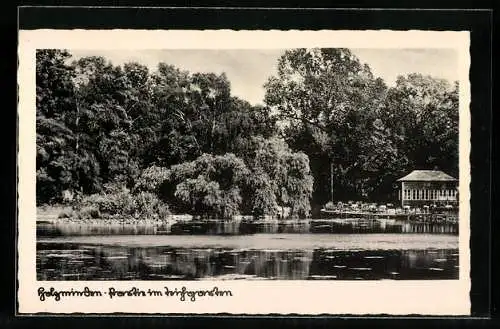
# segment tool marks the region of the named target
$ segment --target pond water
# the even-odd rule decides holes
[[[383,279],[406,280],[439,279],[458,279],[458,237],[453,235],[418,234],[260,234],[241,236],[122,236],[78,236],[37,239],[37,280],[229,280],[242,279],[251,280],[268,279],[293,280],[376,280]]]
[[[458,223],[441,223],[419,222],[379,219],[331,219],[325,220],[315,219],[313,220],[285,221],[256,221],[252,222],[215,220],[211,221],[194,221],[170,223],[121,223],[117,222],[109,223],[98,220],[89,223],[75,222],[45,223],[37,222],[37,236],[98,235],[202,235],[206,234],[213,235],[233,235],[267,233],[329,233],[333,234],[372,233],[409,233],[458,234]]]

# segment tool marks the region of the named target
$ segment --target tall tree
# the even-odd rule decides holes
[[[204,153],[221,155],[237,151],[238,147],[246,143],[249,137],[255,135],[264,135],[268,137],[275,132],[275,126],[270,114],[269,108],[252,106],[247,102],[230,95],[230,85],[225,74],[218,75],[211,73],[197,73],[191,74],[186,71],[181,71],[172,66],[161,63],[157,72],[153,74],[151,81],[153,108],[149,114],[157,119],[157,124],[152,125],[157,133],[154,137],[155,142],[149,153],[149,164],[168,166],[186,161],[192,161]]]
[[[75,80],[78,117],[75,121],[75,130],[77,134],[78,142],[77,148],[89,150],[94,156],[100,167],[100,178],[103,184],[112,181],[117,181],[131,186],[138,173],[139,165],[136,155],[138,147],[138,135],[133,131],[134,107],[139,102],[137,94],[140,90],[138,85],[144,77],[141,67],[128,65],[125,70],[118,66],[114,66],[101,57],[84,57],[74,63],[77,74]],[[95,182],[94,189],[99,188],[100,182]]]
[[[380,112],[381,119],[390,132],[390,137],[398,149],[400,154],[404,159],[405,165],[400,168],[401,173],[415,168],[426,169],[438,168],[454,175],[458,175],[458,120],[459,116],[458,105],[458,83],[451,85],[445,80],[430,77],[419,74],[410,74],[406,76],[399,76],[394,87],[389,89],[386,101]]]
[[[247,179],[243,208],[246,213],[252,213],[256,215],[273,215],[277,214],[284,215],[284,207],[290,208],[290,216],[308,216],[310,209],[310,202],[313,186],[313,178],[310,172],[309,159],[303,152],[293,152],[283,140],[277,137],[265,138],[257,136],[250,138],[247,147],[239,150],[241,156],[245,161],[252,174]]]
[[[362,63],[347,49],[337,48],[335,49],[295,49],[286,51],[279,59],[277,75],[270,78],[266,84],[266,103],[275,109],[283,127],[284,136],[293,149],[302,151],[308,155],[311,162],[311,168],[315,179],[314,198],[316,204],[323,204],[331,198],[330,188],[330,165],[333,164],[335,181],[335,198],[342,199],[362,196],[367,194],[368,187],[366,183],[368,169],[374,170],[372,161],[373,143],[377,142],[377,148],[392,149],[390,141],[384,138],[384,128],[378,128],[373,124],[377,118],[377,111],[382,106],[386,90],[383,80],[374,77],[368,65]],[[374,137],[375,132],[381,136]]]
[[[75,74],[73,68],[66,64],[71,55],[65,50],[44,49],[36,51],[36,102],[37,154],[37,203],[57,202],[63,200],[63,191],[70,191],[78,185],[74,170],[75,165],[79,160],[74,147],[75,139],[70,123],[75,114],[74,90],[72,80]]]

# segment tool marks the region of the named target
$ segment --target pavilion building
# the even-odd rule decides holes
[[[456,207],[458,204],[458,180],[451,176],[439,170],[415,170],[407,175],[397,180],[401,185],[399,192],[399,199],[401,202],[401,206],[420,207],[427,205],[446,206],[450,205]]]

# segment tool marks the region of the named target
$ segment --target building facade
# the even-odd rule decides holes
[[[430,205],[443,206],[451,205],[455,207],[458,206],[458,180],[447,174],[441,171],[435,170],[414,170],[413,172],[397,180],[401,185],[399,192],[399,198],[402,207],[406,206],[415,207],[432,206]]]

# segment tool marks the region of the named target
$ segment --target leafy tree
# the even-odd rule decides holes
[[[316,203],[323,204],[329,199],[330,163],[334,168],[336,199],[348,198],[366,193],[367,170],[374,164],[369,160],[372,158],[374,125],[378,109],[382,106],[386,90],[386,86],[381,79],[375,79],[367,64],[363,65],[348,49],[294,49],[285,52],[278,62],[278,75],[270,78],[266,84],[266,103],[275,109],[283,127],[283,132],[286,140],[294,150],[300,150],[307,154],[311,162],[311,169],[315,178],[314,197]],[[379,135],[377,148],[392,149],[390,141]],[[384,128],[376,130],[378,134],[383,134]]]
[[[101,57],[88,57],[79,59],[74,65],[77,73],[75,80],[77,91],[76,97],[78,110],[78,117],[75,121],[75,129],[80,142],[79,147],[92,151],[100,166],[102,183],[119,180],[128,186],[132,186],[139,171],[140,162],[138,156],[140,152],[140,131],[134,124],[141,114],[139,107],[147,106],[149,97],[145,91],[148,73],[147,68],[134,63],[126,64],[123,68],[114,66]]]
[[[75,140],[72,128],[69,124],[75,111],[74,92],[72,81],[74,74],[73,68],[65,63],[70,57],[69,52],[62,50],[45,49],[36,51],[36,120],[37,134],[36,138],[37,144],[37,203],[59,202],[63,200],[63,191],[70,191],[77,187],[79,183],[75,174],[75,168],[82,160],[74,148]]]
[[[233,154],[226,154],[222,156],[216,156],[208,154],[204,154],[191,162],[187,162],[173,166],[170,169],[166,185],[172,189],[164,196],[172,206],[176,210],[202,216],[206,215],[221,218],[228,218],[238,213],[242,199],[240,191],[248,174],[248,170],[244,162]]]
[[[447,81],[417,74],[411,74],[398,77],[395,87],[389,89],[384,106],[380,112],[381,119],[389,131],[390,137],[404,159],[405,165],[400,168],[401,173],[413,168],[428,169],[438,168],[454,175],[458,175],[458,82],[452,87]]]
[[[275,127],[268,108],[254,107],[247,102],[230,96],[230,85],[225,74],[218,75],[203,73],[190,74],[186,71],[182,71],[160,62],[158,70],[151,78],[151,84],[153,108],[150,113],[157,122],[151,124],[156,132],[153,144],[149,152],[149,164],[155,164],[167,167],[185,161],[192,161],[204,153],[221,155],[236,152],[252,135],[262,135],[268,137],[275,132]]]
[[[310,174],[308,157],[303,152],[294,153],[282,139],[275,137],[267,139],[260,137],[252,137],[250,141],[250,145],[242,154],[252,174],[247,180],[246,203],[245,207],[246,211],[258,215],[275,215],[280,207],[282,216],[284,207],[290,207],[292,216],[303,216],[308,215],[310,208],[310,201],[313,184],[313,178]]]
[[[167,212],[166,201],[174,211],[227,218],[239,212],[257,215],[276,214],[289,206],[294,217],[309,214],[311,195],[314,207],[330,200],[330,174],[333,166],[335,200],[364,198],[377,201],[392,198],[394,179],[412,169],[437,167],[453,175],[458,175],[458,84],[451,86],[445,81],[417,74],[399,77],[395,86],[388,89],[382,80],[374,77],[368,65],[362,63],[347,49],[294,49],[286,51],[279,60],[277,74],[266,82],[266,106],[256,106],[231,95],[231,86],[225,74],[187,72],[163,63],[152,73],[143,65],[131,62],[117,67],[102,57],[84,57],[70,64],[71,56],[66,50],[37,50],[36,82],[37,92],[37,203],[60,202],[65,194],[83,195],[86,200],[100,200],[100,213],[111,213],[103,197],[108,196],[119,204],[133,200],[129,213],[150,213],[156,209]],[[118,186],[119,190],[109,191],[110,184]]]
[[[160,189],[163,183],[168,179],[170,174],[167,168],[155,166],[149,167],[142,171],[141,175],[138,178],[134,187],[134,191],[141,191],[155,193],[160,193]]]

